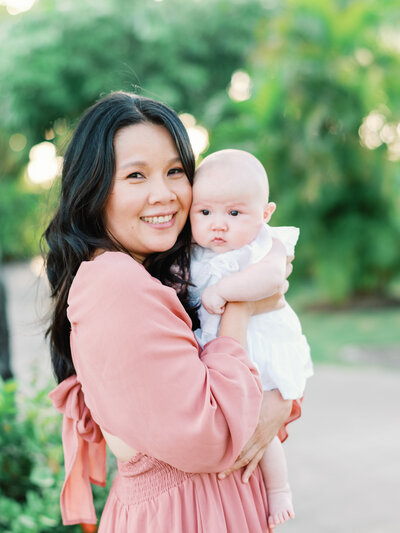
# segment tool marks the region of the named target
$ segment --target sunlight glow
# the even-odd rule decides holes
[[[383,26],[380,30],[380,37],[383,44],[387,49],[396,51],[400,53],[400,33],[397,28],[390,26]]]
[[[51,143],[46,141],[32,147],[30,151],[30,161],[27,168],[28,177],[30,182],[35,184],[39,184],[45,187],[49,187],[51,183],[61,172],[61,168],[63,159],[56,156],[56,147]]]
[[[199,125],[195,125],[194,127],[188,129],[188,133],[191,144],[196,158],[208,148],[209,144],[209,138],[208,131],[203,127]]]
[[[228,89],[228,93],[231,99],[239,102],[247,100],[251,97],[251,92],[252,84],[250,76],[245,71],[239,70],[234,72],[232,76],[230,85]]]
[[[386,122],[385,116],[377,110],[373,110],[368,116],[364,118],[359,130],[360,141],[362,145],[371,150],[375,149],[382,145],[383,143],[387,145],[388,153],[388,159],[392,161],[400,161],[400,124]]]
[[[11,135],[11,136],[9,140],[9,145],[11,149],[12,150],[16,152],[22,151],[25,148],[27,141],[26,137],[23,134],[18,133]]]
[[[400,136],[397,140],[389,145],[388,146],[388,156],[389,160],[395,162],[400,161]]]
[[[377,111],[373,111],[366,117],[365,117],[359,129],[359,134],[362,144],[369,149],[374,149],[379,147],[383,142],[379,134],[379,133],[385,122],[385,117]]]
[[[372,63],[373,59],[373,55],[371,51],[367,49],[363,48],[359,48],[355,51],[355,55],[356,59],[360,65],[364,66],[368,66]]]
[[[53,125],[54,132],[58,135],[62,136],[66,134],[68,131],[68,123],[66,119],[64,118],[59,118],[57,119],[56,119]]]
[[[7,0],[4,2],[2,2],[6,7],[7,10],[10,15],[17,15],[23,12],[29,11],[33,6],[35,2],[35,0]]]
[[[194,116],[188,113],[184,113],[179,115],[180,120],[181,120],[184,125],[186,129],[192,127],[194,127],[196,123],[196,120]]]
[[[209,135],[207,129],[200,125],[196,124],[196,120],[194,116],[188,113],[184,113],[178,116],[184,125],[188,133],[189,139],[194,153],[196,158],[208,148],[209,144]]]
[[[55,133],[53,129],[51,128],[50,128],[45,131],[45,138],[48,142],[49,141],[55,138]]]
[[[31,259],[29,266],[31,271],[36,277],[44,277],[45,275],[45,267],[43,259],[41,256],[36,256]]]

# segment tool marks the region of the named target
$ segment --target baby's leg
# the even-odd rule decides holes
[[[260,466],[262,471],[266,488],[268,500],[268,513],[269,511],[268,523],[271,530],[277,525],[285,522],[290,518],[294,518],[294,513],[290,488],[288,482],[287,466],[282,444],[276,436],[266,450],[260,462]]]

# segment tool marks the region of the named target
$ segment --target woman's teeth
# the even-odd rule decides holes
[[[168,222],[173,218],[173,214],[169,214],[171,215],[152,217],[141,217],[143,221],[153,224],[160,224]]]

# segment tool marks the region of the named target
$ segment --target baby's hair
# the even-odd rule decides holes
[[[225,149],[223,150],[217,151],[209,155],[201,162],[196,171],[195,178],[200,176],[210,165],[224,165],[227,158],[236,160],[238,165],[243,165],[249,169],[249,171],[254,172],[260,175],[266,188],[267,199],[269,195],[269,188],[268,177],[265,169],[261,162],[252,154],[243,150],[235,149]]]

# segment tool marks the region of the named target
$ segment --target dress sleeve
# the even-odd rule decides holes
[[[239,343],[230,338],[217,338],[206,345],[200,354],[191,326],[190,320],[179,301],[174,290],[164,286],[148,274],[143,267],[127,256],[116,252],[105,254],[86,266],[75,280],[70,294],[68,315],[71,323],[71,345],[74,363],[87,405],[95,421],[108,432],[120,438],[133,448],[185,471],[194,472],[217,472],[229,467],[235,460],[257,425],[262,394],[258,373]]]

